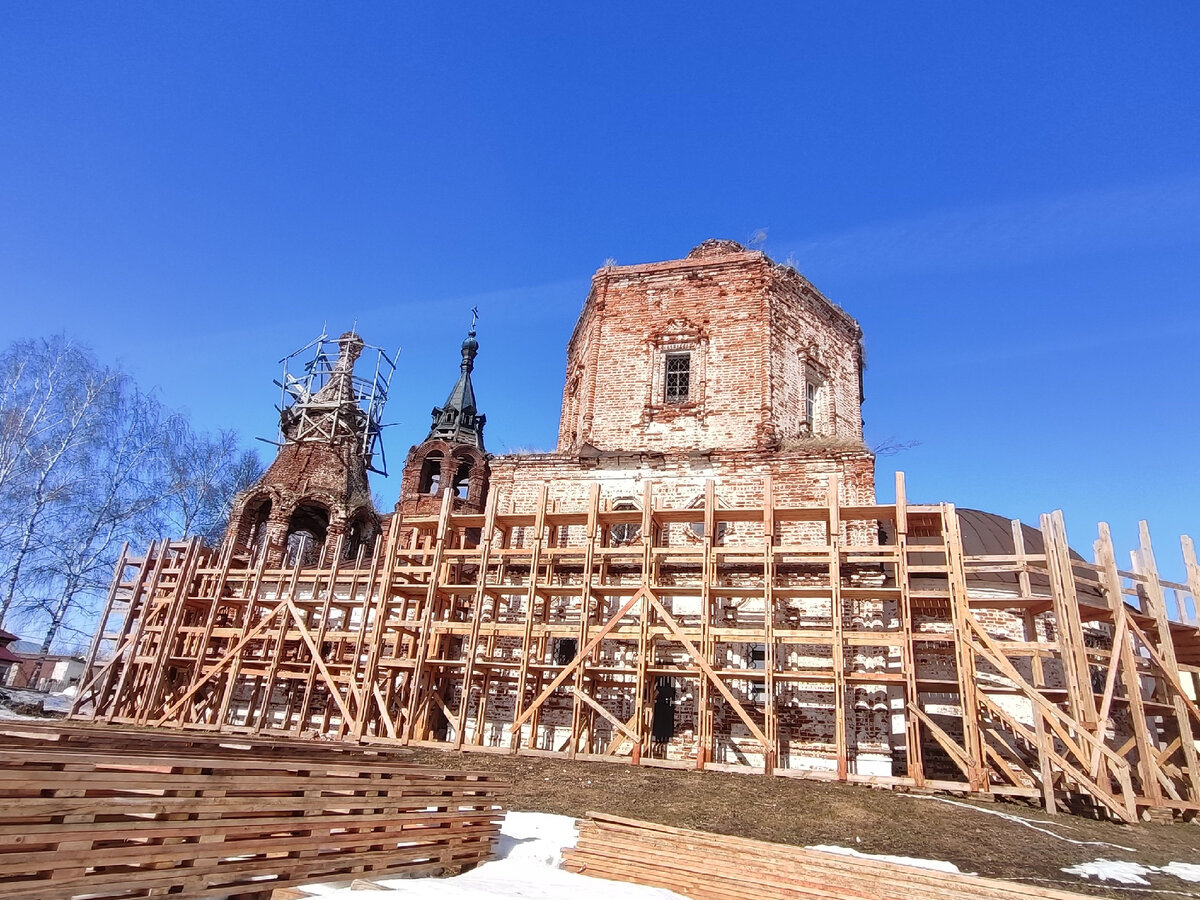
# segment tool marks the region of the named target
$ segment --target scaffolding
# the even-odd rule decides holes
[[[598,484],[578,507],[548,500],[544,484],[535,503],[522,508],[493,490],[481,514],[454,513],[448,491],[438,515],[391,519],[376,545],[345,561],[340,546],[328,547],[316,567],[239,568],[229,548],[210,550],[196,541],[155,543],[140,559],[122,553],[72,716],[126,725],[548,755],[671,767],[740,771],[1027,798],[1049,809],[1091,810],[1128,823],[1146,814],[1193,816],[1200,808],[1200,768],[1197,764],[1200,569],[1191,539],[1181,539],[1186,583],[1161,578],[1145,522],[1129,569],[1119,567],[1107,525],[1100,525],[1090,563],[1070,550],[1061,512],[1042,516],[1037,529],[1014,521],[1000,551],[964,544],[961,516],[952,504],[909,505],[903,475],[896,476],[896,503],[843,507],[834,477],[822,506],[782,506],[766,478],[760,504],[726,508],[709,481],[702,504],[664,507],[647,481],[639,504],[602,502]]]
[[[382,439],[382,415],[395,369],[394,359],[381,347],[365,344],[353,330],[333,339],[323,329],[321,335],[279,361],[283,368],[281,377],[273,382],[280,390],[280,430],[275,443],[332,442],[348,437],[359,442],[358,450],[368,470],[386,476],[386,461]],[[355,376],[355,363],[364,352],[374,359],[370,377]]]

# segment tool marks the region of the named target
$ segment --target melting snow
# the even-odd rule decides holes
[[[1063,872],[1085,878],[1094,876],[1103,881],[1114,881],[1127,884],[1150,886],[1151,882],[1145,876],[1153,874],[1167,874],[1188,882],[1200,882],[1200,864],[1173,862],[1161,867],[1145,865],[1136,862],[1099,859],[1064,868]]]
[[[1200,864],[1175,862],[1172,862],[1158,870],[1161,872],[1172,875],[1182,880],[1193,882],[1200,882]]]
[[[955,864],[944,861],[899,856],[867,854],[851,848],[846,848],[834,845],[811,845],[806,849],[861,858],[938,871],[953,874],[962,874]]]
[[[663,889],[610,881],[572,873],[557,868],[562,862],[561,849],[574,846],[578,837],[573,817],[525,812],[510,812],[505,816],[496,850],[499,858],[453,878],[432,877],[411,879],[380,877],[372,880],[388,890],[370,894],[381,898],[388,894],[409,900],[483,900],[487,898],[520,898],[524,900],[687,900],[679,894]],[[304,889],[327,900],[362,900],[364,893],[339,887],[313,885]]]
[[[1143,876],[1149,873],[1152,869],[1135,862],[1098,859],[1069,867],[1061,868],[1063,872],[1085,878],[1096,877],[1102,881],[1115,881],[1119,883],[1150,886],[1150,882]]]

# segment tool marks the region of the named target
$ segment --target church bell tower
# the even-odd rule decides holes
[[[454,511],[482,512],[486,499],[490,472],[489,457],[484,448],[484,430],[486,416],[478,412],[471,376],[479,348],[474,323],[461,346],[460,374],[444,404],[433,409],[431,427],[424,441],[411,449],[405,462],[400,496],[395,510],[403,516],[437,513],[446,491],[452,491]]]

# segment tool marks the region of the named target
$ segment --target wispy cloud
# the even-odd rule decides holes
[[[819,275],[876,277],[933,270],[950,271],[1028,263],[1058,257],[1115,250],[1200,245],[1200,176],[1193,175],[1170,180],[962,209],[944,210],[909,219],[868,225],[843,232],[788,241],[771,241],[771,253],[779,260],[790,256],[800,269]]]

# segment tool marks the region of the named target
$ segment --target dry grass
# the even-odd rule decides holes
[[[1145,896],[1139,892],[1089,883],[1061,872],[1061,868],[1103,857],[1160,866],[1172,861],[1200,863],[1200,828],[1195,824],[1125,826],[1068,815],[1048,816],[1039,808],[1013,803],[983,803],[815,781],[557,760],[537,757],[411,749],[412,761],[447,767],[474,769],[504,775],[511,783],[508,808],[580,816],[593,810],[671,825],[797,845],[836,844],[869,853],[923,857],[951,861],[963,871],[1115,897]],[[1154,888],[1200,897],[1200,888],[1169,876],[1153,876]],[[1068,840],[1063,840],[992,813],[1021,817]],[[1135,849],[1133,853],[1113,846],[1076,844],[1068,841],[1099,841]]]

